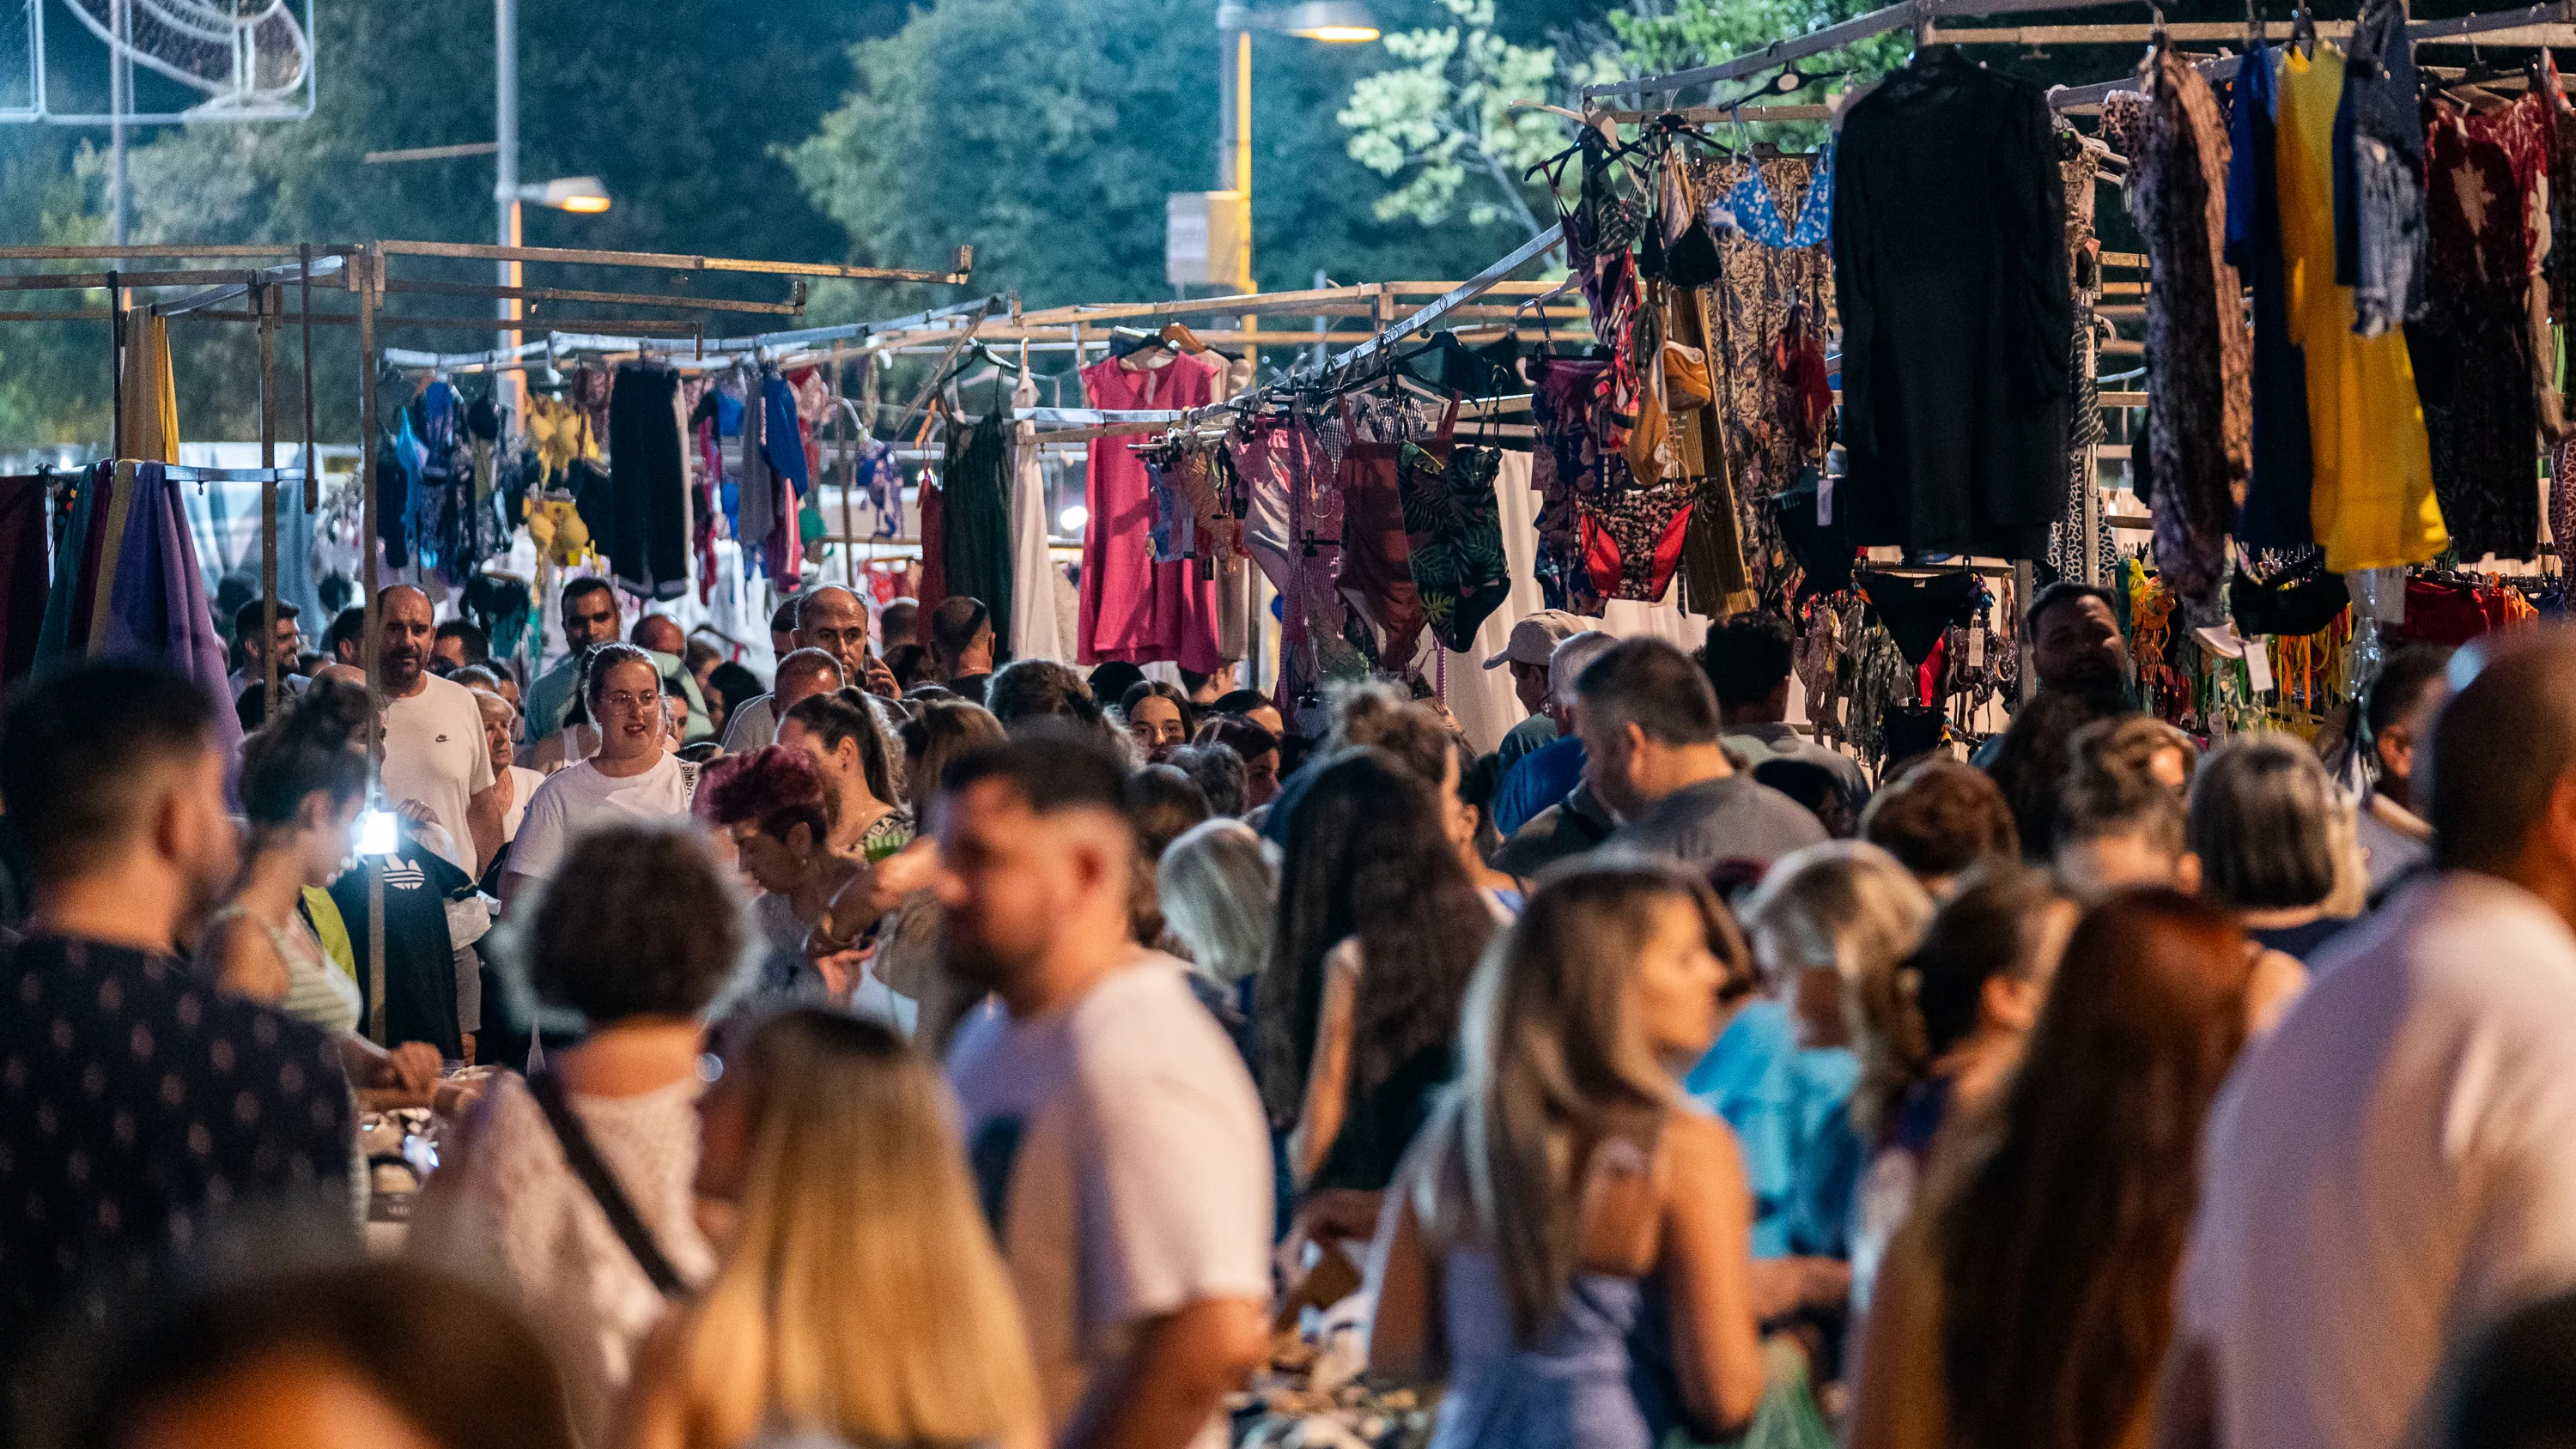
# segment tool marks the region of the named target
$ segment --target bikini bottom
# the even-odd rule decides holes
[[[1909,666],[1919,670],[1949,627],[1971,623],[1977,580],[1972,573],[1912,575],[1880,570],[1864,570],[1857,576],[1860,588],[1870,601]]]
[[[1621,466],[1599,495],[1576,498],[1584,571],[1602,600],[1661,601],[1678,566],[1688,528],[1693,480],[1668,480],[1650,484],[1633,480]]]

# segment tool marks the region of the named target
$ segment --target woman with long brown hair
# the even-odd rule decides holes
[[[2191,1224],[2204,1119],[2252,1027],[2255,956],[2228,912],[2166,889],[2124,892],[2087,914],[2068,943],[2055,988],[1992,1112],[1971,1121],[1888,1254],[1871,1311],[1850,1438],[1851,1449],[2135,1449],[2148,1443],[2152,1384],[2172,1333],[2174,1280]]]
[[[1766,1374],[1749,1286],[1751,1193],[1732,1131],[1682,1093],[1678,1080],[1755,988],[1748,954],[1731,919],[1704,883],[1670,866],[1636,861],[1576,869],[1546,882],[1477,970],[1462,1023],[1463,1074],[1406,1157],[1371,1256],[1370,1369],[1395,1379],[1447,1381],[1433,1449],[1549,1445],[1564,1449],[1649,1449],[1679,1425],[1705,1439],[1742,1428],[1763,1396]]]

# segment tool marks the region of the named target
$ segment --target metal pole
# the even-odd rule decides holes
[[[304,511],[309,514],[319,510],[320,469],[316,456],[315,431],[315,395],[312,344],[311,267],[311,244],[299,244],[299,311],[302,318],[302,365],[300,388],[303,404],[302,459]]]
[[[369,707],[368,798],[371,809],[384,809],[381,789],[383,700],[378,656],[380,641],[378,516],[374,441],[377,427],[375,311],[379,297],[379,252],[371,242],[349,261],[356,266],[361,387],[358,475],[361,492],[362,607],[364,611],[362,653]],[[387,1044],[382,858],[368,859],[367,958],[370,1039]]]
[[[128,0],[110,0],[110,102],[112,145],[111,186],[111,244],[122,247],[128,240],[128,145],[126,116],[129,110],[131,71],[127,49],[131,42]]]
[[[258,320],[261,467],[270,474],[261,484],[262,609],[261,640],[264,720],[273,720],[280,707],[280,664],[274,648],[278,610],[279,485],[275,473],[274,319],[277,299],[275,287],[263,285],[252,288]]]
[[[522,204],[519,198],[519,101],[517,35],[518,0],[495,0],[496,44],[496,170],[497,244],[510,249],[522,245]],[[513,257],[496,263],[498,284],[507,289],[521,286],[521,263]],[[499,299],[497,316],[513,325],[523,316],[523,300],[515,296]],[[503,384],[509,391],[512,405],[524,413],[524,378],[515,372],[504,375]],[[518,345],[521,334],[514,325],[499,333],[499,347],[505,351]]]

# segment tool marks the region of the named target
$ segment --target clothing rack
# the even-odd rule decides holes
[[[1596,97],[1635,94],[1675,94],[1690,87],[1740,78],[1899,29],[1925,30],[1942,17],[1972,17],[2033,11],[2053,11],[2129,3],[2125,0],[1905,0],[1808,34],[1775,41],[1761,49],[1723,62],[1662,75],[1585,85],[1580,93],[1587,103]]]

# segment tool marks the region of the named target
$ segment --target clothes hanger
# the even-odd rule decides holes
[[[1162,343],[1176,347],[1182,352],[1195,356],[1207,352],[1210,348],[1188,327],[1177,320],[1166,324],[1159,332],[1158,338]]]
[[[2306,0],[2297,0],[2289,44],[2298,50],[2303,59],[2313,60],[2318,40],[2314,14]]]

